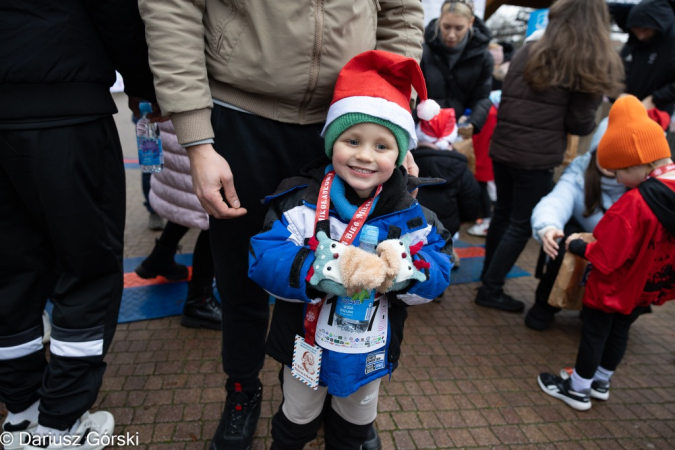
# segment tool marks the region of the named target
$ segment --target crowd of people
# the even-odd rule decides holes
[[[0,180],[1,226],[5,234],[0,242],[0,400],[8,410],[2,432],[38,437],[6,447],[10,450],[68,450],[61,437],[113,433],[114,417],[106,411],[89,412],[100,389],[121,300],[125,188],[121,148],[112,116],[117,111],[108,89],[120,71],[132,111],[138,118],[140,98],[153,103],[152,120],[161,121],[166,167],[149,181],[148,206],[154,229],[163,229],[151,254],[135,269],[141,278],[187,279],[189,269],[173,260],[180,241],[190,227],[200,229],[181,325],[222,330],[222,361],[227,397],[211,450],[249,450],[260,413],[263,387],[259,377],[266,353],[279,362],[283,400],[272,421],[273,449],[302,449],[323,425],[327,449],[381,449],[375,423],[380,380],[398,367],[407,308],[438,299],[449,286],[452,270],[460,264],[452,244],[464,222],[476,236],[486,236],[486,254],[475,304],[515,314],[524,310],[526,303],[505,293],[505,278],[532,235],[542,243],[539,284],[524,325],[540,332],[551,326],[558,310],[547,302],[566,251],[592,264],[584,299],[580,345],[575,366],[536,378],[542,391],[581,411],[609,397],[610,381],[625,352],[632,323],[651,308],[675,297],[675,273],[668,258],[675,253],[675,169],[664,133],[675,107],[675,14],[669,0],[645,0],[631,9],[611,9],[604,0],[555,0],[545,32],[518,50],[495,40],[468,0],[447,0],[426,27],[419,0],[258,2],[154,0],[95,2],[31,0],[0,5]],[[569,136],[596,132],[590,151],[575,158],[554,186],[553,169],[561,165]],[[43,343],[43,311],[48,298],[54,303],[49,361]],[[610,14],[630,37],[619,53],[610,39]],[[613,102],[608,118],[596,127],[596,111],[603,100]],[[473,143],[475,164],[459,150]],[[270,323],[269,293],[278,299]],[[593,243],[581,238],[578,232],[593,232]],[[214,299],[214,277],[221,301]]]

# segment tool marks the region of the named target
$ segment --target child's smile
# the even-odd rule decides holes
[[[390,130],[383,126],[372,123],[360,123],[349,128],[339,136],[334,145],[332,158],[333,166],[338,176],[346,183],[352,187],[361,198],[368,198],[375,187],[382,184],[390,178],[396,167],[396,163],[399,154],[397,142]]]

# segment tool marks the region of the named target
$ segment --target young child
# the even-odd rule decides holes
[[[419,169],[420,176],[443,178],[445,183],[420,190],[416,198],[424,206],[436,213],[443,225],[450,233],[453,239],[458,239],[460,226],[462,222],[473,222],[478,216],[480,188],[469,168],[467,157],[457,151],[453,151],[452,143],[457,135],[457,129],[454,108],[444,108],[431,121],[421,120],[417,125],[416,130],[419,143],[411,152]],[[453,263],[453,270],[459,269],[459,258],[455,253]]]
[[[544,373],[539,375],[538,382],[544,392],[563,401],[576,410],[588,410],[591,406],[590,398],[605,400],[609,398],[610,379],[625,353],[630,326],[650,304],[659,305],[675,297],[675,166],[670,158],[671,154],[662,128],[648,117],[646,109],[635,96],[625,96],[617,100],[610,111],[608,128],[598,147],[597,160],[601,167],[615,171],[619,182],[632,189],[622,196],[606,213],[593,232],[596,242],[587,244],[574,233],[566,241],[568,251],[588,259],[593,265],[586,287],[584,300],[582,336],[575,366],[571,373],[563,369],[560,376]]]
[[[412,59],[381,51],[368,51],[353,58],[339,73],[324,132],[326,154],[332,159],[304,168],[303,176],[285,180],[267,201],[272,201],[263,232],[251,238],[249,276],[277,299],[267,345],[267,353],[282,363],[283,402],[272,422],[273,449],[300,449],[314,438],[323,420],[327,449],[358,450],[367,438],[376,417],[380,379],[391,374],[399,359],[406,306],[430,302],[449,286],[451,239],[434,214],[423,207],[408,193],[420,184],[399,168],[408,150],[416,146],[415,128],[409,106],[412,84],[422,99],[426,99],[425,83],[418,64]],[[420,105],[417,112],[430,119],[440,109],[429,113],[428,100]],[[333,397],[324,412],[324,401],[329,392]],[[369,243],[376,253],[361,249]]]

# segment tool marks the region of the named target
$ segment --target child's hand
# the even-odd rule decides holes
[[[385,280],[376,290],[383,293],[401,290],[408,286],[412,280],[426,281],[426,275],[420,271],[421,268],[428,267],[428,263],[421,261],[413,261],[412,257],[421,247],[421,245],[415,246],[411,250],[408,239],[390,239],[382,242],[377,246],[376,251],[385,266]]]
[[[340,296],[351,296],[364,290],[370,291],[381,285],[385,280],[384,265],[378,256],[351,245],[346,245],[331,239],[323,232],[318,232],[317,237],[317,242],[314,249],[316,257],[312,267],[313,273],[308,282],[320,291]]]
[[[577,239],[581,239],[581,234],[579,233],[572,233],[567,239],[565,243],[566,247],[566,250],[570,251],[569,250],[569,245],[572,241]]]

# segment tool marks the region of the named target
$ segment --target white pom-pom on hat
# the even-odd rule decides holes
[[[417,114],[420,119],[428,121],[432,119],[440,112],[441,108],[437,102],[432,99],[428,99],[420,102],[417,106]]]

